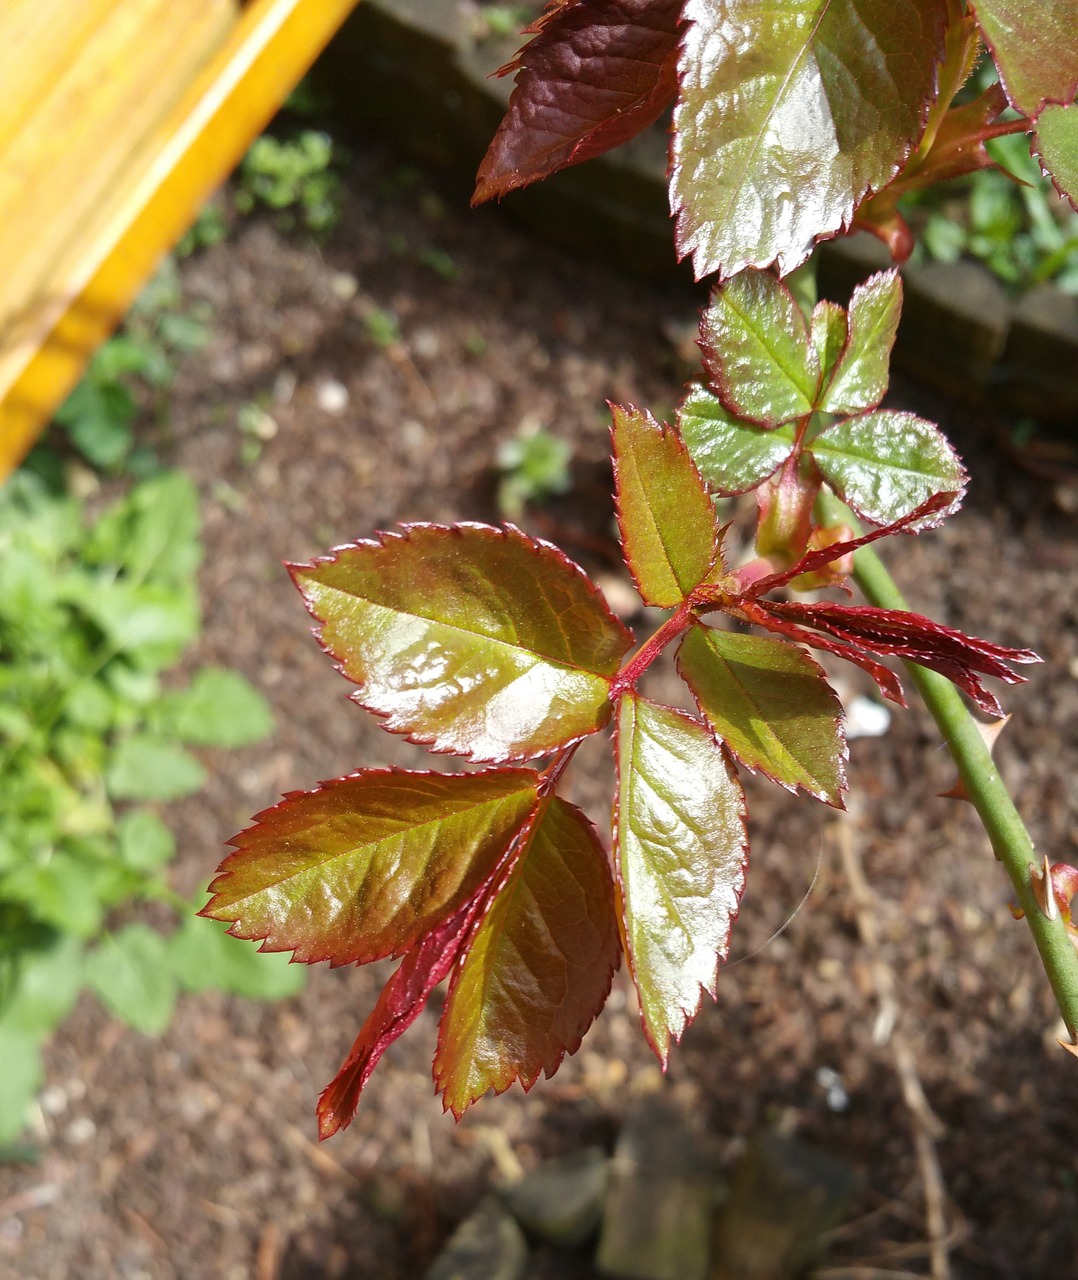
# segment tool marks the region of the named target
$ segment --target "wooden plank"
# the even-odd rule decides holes
[[[92,351],[118,323],[163,254],[173,245],[342,22],[358,0],[253,0],[239,10],[231,0],[30,0],[0,2],[6,32],[0,67],[5,99],[0,125],[0,217],[4,232],[0,253],[0,481],[15,467],[76,381]]]

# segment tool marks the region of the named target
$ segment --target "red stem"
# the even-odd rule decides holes
[[[685,599],[678,608],[640,648],[612,680],[610,694],[612,702],[634,687],[639,679],[667,645],[684,633],[691,624],[694,616],[693,606]]]

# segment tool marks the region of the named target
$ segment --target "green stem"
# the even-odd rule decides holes
[[[956,688],[945,677],[912,663],[905,665],[935,721],[956,764],[967,795],[979,815],[995,853],[1010,877],[1017,899],[1029,927],[1072,1042],[1078,1043],[1078,955],[1058,914],[1051,920],[1044,914],[1034,892],[1031,873],[1041,866],[1031,839],[1000,776],[988,748]],[[898,588],[874,550],[866,547],[855,552],[854,576],[865,597],[876,607],[905,610],[909,608]],[[828,492],[818,499],[827,524],[851,520],[848,509]]]

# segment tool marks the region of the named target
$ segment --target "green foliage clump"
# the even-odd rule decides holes
[[[571,486],[570,464],[572,455],[571,445],[535,423],[527,423],[515,436],[502,444],[496,457],[501,476],[498,492],[499,508],[509,519],[518,519],[527,504],[543,502],[554,496],[567,493]]]
[[[335,169],[336,158],[333,140],[325,132],[305,128],[293,137],[281,139],[265,133],[253,143],[240,166],[238,187],[234,196],[235,207],[241,213],[250,213],[260,206],[277,212],[282,229],[290,230],[298,225],[315,234],[328,232],[340,217],[340,179]]]
[[[178,989],[213,987],[269,997],[294,991],[300,980],[298,971],[241,946],[201,919],[169,886],[166,870],[176,841],[160,816],[160,804],[201,788],[206,768],[187,746],[232,747],[262,739],[273,726],[268,704],[239,674],[205,667],[183,688],[163,688],[162,677],[198,635],[200,620],[195,576],[201,557],[196,492],[182,473],[162,473],[139,484],[90,524],[80,501],[54,492],[24,470],[0,492],[0,1063],[0,1144],[14,1140],[24,1127],[29,1101],[41,1078],[40,1046],[87,986],[129,1024],[153,1035],[167,1026]],[[158,902],[180,915],[181,924],[169,937],[131,915],[137,902]]]

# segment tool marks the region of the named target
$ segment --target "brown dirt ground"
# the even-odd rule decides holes
[[[467,214],[465,196],[371,145],[354,167],[342,227],[318,250],[256,222],[184,266],[186,292],[213,305],[213,341],[185,366],[159,445],[200,484],[205,510],[204,631],[195,660],[236,664],[267,693],[279,718],[275,738],[254,748],[210,756],[213,780],[204,794],[172,810],[181,848],[175,883],[186,892],[209,880],[225,839],[282,792],[378,762],[425,767],[426,756],[386,734],[344,698],[348,689],[319,652],[280,565],[401,520],[495,519],[493,449],[529,417],[573,442],[575,491],[530,527],[557,538],[595,574],[612,575],[604,398],[670,408],[682,378],[660,324],[692,320],[692,297],[656,291],[539,247],[489,211]],[[875,1043],[879,965],[894,973],[898,1045],[908,1047],[937,1125],[934,1141],[946,1193],[953,1277],[1058,1278],[1070,1273],[1078,1244],[1077,1065],[1053,1044],[1057,1018],[1024,926],[1010,921],[1006,883],[970,810],[935,796],[952,782],[948,761],[924,711],[897,713],[888,735],[852,744],[853,818],[841,829],[832,812],[752,787],[754,863],[735,953],[760,952],[733,966],[673,1057],[665,1087],[698,1113],[729,1163],[759,1127],[774,1122],[852,1163],[861,1191],[827,1265],[860,1259],[894,1274],[927,1275],[925,1211],[914,1118],[896,1071],[895,1041]],[[630,1097],[656,1083],[624,976],[579,1054],[552,1081],[481,1102],[458,1126],[442,1115],[428,1076],[437,1019],[429,1011],[378,1068],[351,1129],[326,1145],[314,1144],[313,1108],[386,974],[374,969],[312,972],[304,995],[273,1007],[215,997],[183,999],[171,1030],[155,1041],[125,1029],[85,997],[48,1050],[48,1080],[60,1111],[43,1120],[41,1161],[0,1169],[0,1275],[36,1280],[365,1277],[394,1280],[420,1276],[455,1222],[493,1180],[500,1133],[524,1165],[591,1140],[611,1144]],[[972,469],[967,507],[942,531],[889,548],[889,560],[915,606],[947,623],[1042,652],[1047,664],[1005,699],[1015,718],[997,749],[1005,776],[1042,849],[1074,861],[1078,834],[1078,536],[1052,481],[1032,477],[993,444],[997,422],[903,386],[897,401],[943,421]],[[865,869],[880,943],[864,947],[839,847],[846,837]],[[242,462],[237,408],[260,399],[279,427],[255,462]],[[572,797],[603,819],[609,779],[596,749],[574,777]],[[375,307],[396,314],[403,341],[387,353],[372,342],[364,317]],[[822,1066],[840,1074],[850,1105],[835,1112],[816,1076]],[[582,1260],[539,1258],[533,1276],[591,1275]],[[424,264],[432,247],[451,256],[451,280]],[[811,894],[781,935],[767,944],[816,876]],[[333,380],[348,390],[342,412],[333,409]]]

